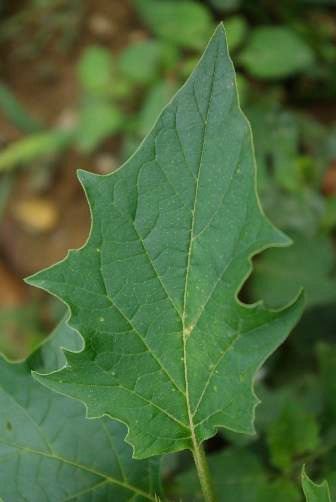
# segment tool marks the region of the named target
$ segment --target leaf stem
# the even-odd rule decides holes
[[[194,447],[192,451],[194,460],[196,466],[197,472],[199,479],[205,502],[215,502],[216,500],[211,480],[207,461],[203,446],[200,444],[195,444],[194,442]]]

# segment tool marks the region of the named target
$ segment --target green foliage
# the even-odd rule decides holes
[[[95,150],[98,145],[108,137],[120,131],[123,121],[123,116],[120,110],[112,101],[111,85],[113,81],[113,75],[114,71],[110,53],[105,48],[91,46],[85,50],[80,60],[78,67],[78,74],[84,93],[80,110],[78,123],[76,128],[75,139],[78,150],[84,153],[90,153]]]
[[[111,37],[105,33],[93,44],[108,43],[108,50],[99,45],[88,46],[86,33],[78,42],[85,47],[77,66],[79,97],[74,103],[72,123],[66,133],[57,126],[44,130],[19,103],[24,96],[21,82],[19,100],[11,87],[0,87],[0,106],[7,119],[25,135],[13,141],[4,129],[0,166],[4,157],[4,169],[48,161],[72,147],[91,160],[103,141],[118,134],[118,141],[107,142],[102,146],[118,158],[128,158],[150,130],[160,112],[195,67],[215,19],[223,17],[233,61],[239,68],[237,79],[240,102],[252,125],[258,169],[258,185],[263,207],[270,220],[292,236],[295,244],[285,249],[270,249],[255,258],[255,271],[239,296],[244,299],[265,299],[270,306],[282,306],[304,285],[308,308],[294,334],[255,376],[256,392],[262,403],[256,408],[256,437],[224,429],[210,442],[208,454],[211,476],[219,501],[294,502],[303,500],[299,472],[305,462],[314,479],[327,479],[332,498],[336,498],[335,361],[335,301],[333,233],[336,226],[335,193],[333,172],[336,155],[335,128],[330,124],[335,96],[335,24],[330,2],[243,2],[239,0],[134,0],[136,13],[128,27],[130,41],[119,54],[114,50],[128,38],[118,35],[122,22]],[[164,157],[159,147],[159,156],[176,162],[159,176],[150,177],[148,166],[140,172],[139,209],[134,193],[137,158],[118,171],[116,181],[123,179],[112,194],[110,178],[89,179],[97,195],[88,195],[92,206],[99,197],[95,230],[102,223],[103,248],[102,276],[98,271],[95,254],[85,257],[83,277],[77,276],[76,289],[66,282],[67,294],[77,295],[72,304],[73,321],[91,315],[84,352],[82,340],[64,322],[25,364],[4,367],[15,383],[22,377],[21,395],[32,387],[41,400],[35,404],[37,414],[43,403],[56,398],[27,375],[31,367],[42,373],[68,365],[66,372],[52,374],[63,380],[61,391],[76,396],[63,376],[76,373],[76,387],[87,374],[84,394],[90,391],[89,413],[95,406],[96,389],[87,382],[106,378],[108,392],[99,388],[111,410],[116,396],[111,397],[111,373],[117,368],[117,377],[129,384],[140,366],[139,379],[134,385],[152,400],[151,390],[161,392],[154,400],[166,410],[173,402],[160,372],[145,376],[148,352],[131,341],[132,331],[110,335],[116,319],[94,308],[98,281],[105,293],[103,281],[112,277],[108,267],[122,271],[113,275],[125,289],[113,294],[121,308],[132,305],[135,295],[142,305],[134,315],[141,335],[146,333],[144,322],[155,307],[156,314],[145,341],[152,344],[156,327],[160,340],[154,348],[160,360],[170,361],[169,372],[176,371],[182,352],[169,344],[171,340],[181,340],[181,330],[171,333],[175,325],[161,315],[164,307],[150,304],[155,288],[135,282],[143,272],[141,257],[133,257],[138,237],[126,239],[124,220],[111,209],[111,201],[134,218],[139,230],[139,215],[153,216],[158,206],[159,226],[173,235],[175,249],[154,256],[166,281],[174,273],[183,279],[185,268],[180,236],[190,230],[183,207],[181,221],[173,218],[176,207],[168,186],[172,180],[188,210],[189,192],[176,172],[184,163],[179,145],[168,141],[169,151]],[[30,0],[25,8],[12,8],[3,12],[0,38],[12,40],[10,58],[35,56],[32,75],[38,84],[47,67],[53,77],[59,73],[59,61],[54,59],[54,47],[70,47],[77,35],[85,1]],[[236,326],[223,339],[217,334],[231,313],[218,293],[210,303],[199,350],[187,352],[187,362],[193,371],[190,388],[193,392],[208,370],[202,352],[210,357],[228,341]],[[28,315],[22,307],[0,311],[0,345],[9,358],[36,347],[43,330],[35,312]],[[163,456],[161,476],[166,490],[163,500],[201,501],[201,490],[188,452]],[[125,450],[130,479],[142,473],[142,463],[130,460],[131,449],[122,443],[127,428],[108,419],[84,420],[85,408],[62,396],[66,418],[72,409],[79,429],[66,428],[76,438],[96,433],[93,424],[102,423],[114,433],[116,444]],[[230,373],[223,370],[206,398],[209,413],[216,396],[225,403],[234,387]],[[214,256],[228,258],[232,250],[219,248],[207,263],[195,261],[192,271],[200,270],[202,289],[209,279]],[[28,493],[10,494],[9,499],[43,497],[22,481],[22,471],[19,479],[10,474],[4,485],[16,491],[16,485]],[[0,211],[9,198],[16,172],[3,174],[0,181]],[[78,472],[67,479],[67,466],[62,477],[67,488],[78,479],[90,490],[78,499],[94,497],[87,474]],[[166,122],[159,135],[157,126],[143,145],[163,146],[170,123]],[[237,372],[242,373],[250,346],[233,346]],[[152,230],[145,238],[157,252],[168,242],[163,234]],[[148,437],[156,426],[162,440],[161,414],[153,411],[145,425]],[[188,131],[192,140],[183,153],[194,167],[195,121]],[[320,489],[305,478],[307,501],[315,494],[327,494],[325,485]],[[115,460],[106,443],[97,454],[99,463],[106,454],[110,474]],[[226,236],[214,241],[229,247],[231,231],[221,223],[215,231]],[[228,221],[246,195],[232,191],[237,198],[222,219]],[[228,299],[235,297],[243,277],[237,282],[227,280]],[[204,188],[204,201],[211,209],[216,197]],[[241,383],[246,392],[241,400],[243,410],[250,394],[250,382]],[[119,500],[122,496],[97,491],[96,498]],[[86,288],[95,298],[80,309],[75,307],[88,298]],[[95,38],[91,20],[81,24]],[[121,233],[124,243],[117,242],[118,255],[110,253]],[[106,231],[113,211],[114,234]],[[29,40],[25,44],[21,38],[28,26]],[[63,354],[60,345],[79,352]],[[76,51],[66,56],[76,65]],[[233,134],[232,128],[223,132],[224,139]],[[212,185],[223,191],[223,180]],[[216,134],[208,134],[216,140],[210,145],[218,148]],[[91,449],[85,460],[87,466],[92,458]],[[47,61],[41,49],[48,45]],[[156,207],[159,191],[164,200]],[[209,423],[210,435],[218,427]],[[201,255],[209,257],[207,244]],[[170,127],[171,136],[181,128]],[[21,426],[26,435],[29,423]],[[178,411],[186,409],[183,399]],[[71,450],[64,440],[64,452]],[[19,388],[14,389],[13,396],[19,396]],[[144,214],[144,204],[152,210]],[[266,335],[274,335],[271,325]],[[13,338],[16,348],[7,344]],[[52,479],[46,489],[53,490]],[[116,286],[110,279],[107,288]],[[98,180],[102,188],[97,196]],[[173,290],[177,297],[181,287]],[[45,475],[50,480],[52,470]]]
[[[336,417],[336,399],[335,401],[336,383],[335,375],[336,371],[336,348],[332,346],[325,344],[319,343],[317,350],[318,360],[321,372],[321,378],[323,382],[324,396],[328,409],[328,412],[330,413],[333,421]]]
[[[270,483],[266,483],[262,485],[258,493],[257,502],[284,502],[282,501],[291,502],[301,502],[301,498],[298,489],[293,482],[285,478],[282,478]]]
[[[12,362],[18,359],[22,360],[29,353],[41,342],[41,338],[43,331],[37,317],[37,311],[36,306],[30,304],[21,306],[3,306],[0,310],[0,355],[3,354],[5,358]]]
[[[221,453],[209,456],[209,463],[218,502],[234,502],[238,500],[242,502],[255,502],[259,501],[258,494],[266,484],[266,477],[262,467],[257,457],[245,449],[228,449]],[[200,489],[194,488],[198,485],[196,470],[191,470],[178,476],[175,489],[176,494],[182,495],[184,500],[202,500]]]
[[[162,0],[158,3],[157,0],[132,0],[140,16],[155,35],[178,46],[193,49],[200,49],[204,46],[213,28],[213,24],[208,11],[202,4],[191,2],[184,0]]]
[[[272,249],[263,253],[255,263],[255,271],[250,284],[250,291],[253,299],[264,299],[269,306],[279,307],[289,298],[293,296],[300,287],[304,287],[307,307],[321,304],[334,303],[336,299],[336,281],[334,275],[334,252],[331,240],[325,235],[318,235],[311,238],[297,232],[290,234],[293,239],[293,245],[284,250]],[[275,289],[272,284],[278,284]]]
[[[41,129],[41,125],[35,120],[28,115],[14,95],[9,88],[2,84],[0,84],[0,107],[8,118],[21,130],[28,133],[35,132]]]
[[[176,86],[173,82],[165,81],[161,81],[151,88],[151,89],[147,95],[142,108],[139,114],[139,121],[138,130],[142,135],[146,135],[152,127],[159,114],[162,109],[173,95],[177,91]]]
[[[11,191],[13,183],[13,177],[10,172],[2,175],[0,185],[0,218],[1,218],[5,209],[10,196]]]
[[[74,352],[82,350],[83,344],[80,336],[71,328],[68,325],[65,317],[56,327],[46,340],[39,345],[38,350],[35,350],[29,361],[34,370],[42,372],[48,372],[56,370],[62,367],[67,363],[63,349]]]
[[[79,81],[82,86],[83,90],[98,95],[105,94],[109,91],[113,70],[110,53],[105,49],[101,47],[89,46],[83,53],[78,66],[78,71]]]
[[[123,120],[123,116],[115,106],[109,103],[92,100],[84,104],[81,110],[78,125],[76,132],[76,141],[78,149],[84,153],[89,153],[95,150],[95,149],[103,140],[119,131],[120,131]]]
[[[30,374],[31,370],[38,368],[41,372],[57,369],[62,361],[55,354],[60,354],[59,344],[65,342],[66,347],[72,349],[80,346],[76,334],[62,323],[52,337],[51,341],[46,343],[24,363],[12,364],[0,359],[0,426],[1,430],[0,449],[0,456],[2,467],[0,474],[0,495],[5,500],[25,500],[34,502],[38,500],[63,500],[68,499],[85,500],[92,497],[102,500],[112,500],[125,501],[131,498],[138,501],[155,500],[155,493],[159,493],[158,472],[158,460],[142,461],[134,461],[131,457],[131,449],[123,440],[125,429],[122,425],[104,418],[99,420],[88,420],[84,418],[82,405],[55,393],[51,393],[34,381]]]
[[[319,484],[314,483],[307,475],[303,466],[301,477],[302,479],[302,485],[305,496],[307,502],[331,502],[331,499],[328,484],[325,480]]]
[[[137,84],[146,84],[152,82],[158,77],[160,69],[163,63],[166,46],[158,41],[152,40],[144,40],[146,41],[137,42],[126,47],[120,55],[119,66],[121,73],[131,81]],[[171,62],[175,63],[174,58]]]
[[[283,78],[304,70],[311,66],[314,61],[313,53],[309,46],[294,32],[286,27],[263,26],[255,29],[252,33],[249,43],[240,55],[240,61],[251,74],[257,77],[267,79]]]
[[[281,478],[271,481],[268,479],[269,475],[256,455],[245,448],[229,448],[222,452],[209,456],[209,463],[215,488],[217,502],[234,502],[238,500],[241,502],[268,502],[271,500],[275,502],[301,502],[300,492],[293,482]],[[177,476],[176,484],[173,491],[176,495],[181,496],[183,501],[191,502],[203,499],[199,487],[197,490],[197,476],[195,470],[192,469]]]
[[[51,130],[47,132],[36,133],[26,137],[8,146],[0,155],[0,172],[10,169],[14,166],[27,164],[39,158],[49,156],[64,151],[70,143],[72,139],[72,133],[68,131],[56,130]]]
[[[58,372],[36,378],[51,388],[81,400],[87,404],[89,417],[97,417],[107,413],[129,426],[128,441],[133,445],[138,458],[189,448],[198,455],[199,444],[221,427],[253,434],[253,416],[257,400],[251,388],[255,373],[263,362],[285,338],[302,312],[302,297],[282,311],[269,311],[261,305],[247,306],[237,302],[235,295],[250,270],[250,256],[267,246],[288,244],[287,238],[270,224],[261,211],[255,189],[255,167],[249,126],[238,105],[234,71],[228,55],[224,31],[220,25],[213,37],[199,65],[185,85],[163,112],[151,133],[124,167],[111,175],[103,177],[81,172],[80,179],[86,191],[93,216],[93,223],[89,239],[81,250],[71,252],[64,261],[30,278],[29,282],[61,297],[71,311],[70,323],[87,340],[84,352],[66,357],[70,365]]]
[[[245,20],[242,16],[236,16],[229,18],[225,24],[225,29],[229,48],[231,52],[238,48],[243,42],[247,34],[247,30],[248,28],[247,24]]]
[[[290,471],[293,461],[301,455],[305,453],[314,451],[319,445],[319,432],[317,423],[314,417],[302,411],[301,408],[293,403],[289,403],[276,420],[269,427],[267,433],[267,439],[270,450],[271,459],[274,466],[285,471]]]

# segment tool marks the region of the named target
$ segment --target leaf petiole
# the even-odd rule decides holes
[[[216,498],[214,492],[209,470],[207,461],[203,446],[200,444],[194,444],[194,448],[192,452],[198,475],[199,479],[205,502],[216,502]]]

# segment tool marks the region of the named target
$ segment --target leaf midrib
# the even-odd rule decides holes
[[[196,178],[194,198],[194,203],[192,211],[192,216],[188,250],[188,254],[186,274],[184,289],[184,294],[182,320],[183,357],[185,385],[187,410],[193,448],[195,455],[196,455],[199,448],[194,425],[190,399],[189,383],[187,357],[187,341],[193,328],[186,326],[186,318],[187,298],[189,279],[189,275],[191,263],[191,258],[193,242],[195,221],[195,216],[197,204],[199,187],[199,183],[203,160],[206,137],[208,129],[208,123],[209,113],[213,97],[213,92],[218,56],[218,44],[214,65],[206,115],[204,122],[204,129],[202,146],[200,155],[198,172]]]

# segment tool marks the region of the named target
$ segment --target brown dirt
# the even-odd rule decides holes
[[[85,197],[75,174],[77,168],[94,170],[95,158],[87,159],[73,151],[68,151],[57,163],[46,186],[41,189],[34,188],[31,183],[32,173],[29,168],[16,173],[13,194],[0,224],[0,257],[2,261],[0,268],[0,277],[5,277],[3,291],[9,291],[0,297],[0,305],[5,305],[13,296],[12,290],[20,283],[18,301],[31,292],[31,288],[22,285],[22,278],[63,258],[69,248],[77,248],[85,242],[89,229],[89,211]],[[90,0],[82,24],[78,40],[67,54],[62,54],[57,48],[57,41],[53,41],[41,50],[37,58],[30,61],[13,56],[16,48],[15,42],[7,43],[0,51],[2,55],[2,79],[7,84],[27,110],[44,124],[51,126],[58,122],[63,115],[74,109],[79,92],[76,76],[76,66],[81,52],[86,45],[99,44],[110,49],[112,53],[118,53],[139,30],[137,20],[128,2],[124,0]],[[15,202],[33,194],[42,195],[56,206],[59,213],[58,223],[47,231],[35,232],[18,222],[14,210]],[[20,132],[0,113],[0,122],[1,140],[5,143],[22,136]],[[113,154],[118,148],[117,142],[107,142],[106,148]],[[18,8],[21,2],[13,2],[12,9]],[[33,32],[28,35],[27,44],[30,36],[35,36]]]

